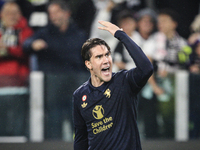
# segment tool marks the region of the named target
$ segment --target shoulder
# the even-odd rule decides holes
[[[80,96],[84,94],[82,93],[85,93],[89,91],[89,87],[88,82],[90,81],[87,81],[84,83],[78,88],[74,91],[73,96],[76,97],[82,97]]]
[[[115,81],[119,82],[120,81],[125,81],[123,80],[127,77],[128,71],[126,70],[121,70],[115,73],[113,73],[113,75],[112,80]]]
[[[132,90],[133,92],[134,90],[134,94],[136,90],[140,89],[136,83],[134,78],[134,74],[135,68],[133,68],[129,70],[122,70],[118,72],[115,74],[114,75],[112,80],[112,84],[113,82],[114,86],[117,86],[121,88],[122,89],[126,89],[127,93],[129,91],[131,93],[133,93]]]

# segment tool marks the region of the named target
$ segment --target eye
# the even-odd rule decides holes
[[[105,55],[106,57],[110,56],[110,53],[108,53]]]
[[[97,58],[98,59],[99,59],[103,56],[99,55],[95,57]]]

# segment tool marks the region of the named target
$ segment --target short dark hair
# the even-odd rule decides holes
[[[47,5],[47,9],[50,5],[54,4],[59,5],[62,10],[67,11],[71,11],[70,8],[69,3],[65,2],[67,1],[59,0],[53,0]]]
[[[84,62],[87,60],[89,61],[92,55],[90,50],[96,46],[98,45],[102,45],[106,46],[109,52],[111,52],[110,49],[109,45],[103,40],[98,38],[90,38],[92,39],[88,39],[83,45],[81,51],[81,55]]]
[[[179,15],[175,10],[168,8],[163,8],[165,9],[162,9],[159,11],[159,15],[166,15],[170,16],[172,20],[178,23],[179,23],[180,16]]]

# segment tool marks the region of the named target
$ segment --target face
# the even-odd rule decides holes
[[[68,22],[70,16],[70,12],[68,11],[62,10],[59,5],[55,4],[53,4],[48,7],[49,18],[52,23],[59,28],[66,24],[66,22]]]
[[[2,10],[1,13],[1,18],[3,22],[6,27],[12,27],[17,24],[21,16],[20,10],[18,6],[18,5],[12,3],[8,3],[4,5]]]
[[[166,34],[169,32],[176,30],[177,24],[176,22],[172,20],[170,16],[163,14],[162,14],[158,16],[158,22],[157,23],[159,24],[157,24],[159,31],[160,31]]]
[[[131,34],[136,28],[137,24],[135,20],[131,18],[124,18],[126,19],[122,19],[119,24],[120,28],[123,28],[123,31],[128,34]]]
[[[106,46],[102,45],[98,45],[90,50],[91,52],[91,57],[89,61],[85,61],[85,64],[90,71],[92,79],[93,79],[101,85],[103,82],[107,82],[111,80],[112,76],[112,59],[111,54],[107,48]]]
[[[150,16],[148,15],[146,15],[142,17],[138,22],[138,28],[140,32],[144,32],[149,34],[150,33],[154,30],[153,29],[154,25]]]

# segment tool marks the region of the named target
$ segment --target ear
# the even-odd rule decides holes
[[[92,66],[90,61],[86,60],[85,63],[86,67],[90,70],[92,69]]]

